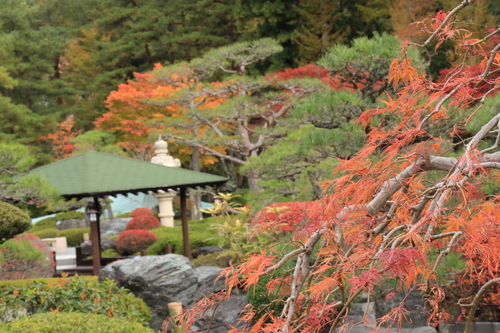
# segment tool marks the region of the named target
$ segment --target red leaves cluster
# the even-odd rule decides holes
[[[378,283],[382,279],[380,274],[375,268],[371,268],[362,272],[360,275],[352,277],[349,281],[352,284],[351,291],[355,291],[360,288],[366,291],[373,291],[373,289]]]
[[[130,214],[130,216],[135,217],[137,217],[143,215],[147,215],[152,216],[154,215],[153,211],[149,208],[145,207],[141,207],[134,209]]]
[[[135,217],[127,223],[126,228],[126,230],[141,229],[154,229],[160,227],[161,225],[160,221],[154,216],[150,215],[140,215],[136,217]]]
[[[56,160],[60,159],[65,158],[73,154],[74,144],[70,142],[70,140],[80,134],[81,131],[74,131],[73,127],[74,125],[74,120],[73,116],[68,116],[65,120],[60,123],[58,130],[53,133],[47,135],[47,137],[41,137],[40,140],[47,140],[51,141],[52,145],[52,149],[54,156]]]
[[[282,231],[290,231],[300,227],[301,228],[310,229],[318,226],[321,216],[321,211],[314,209],[315,203],[313,202],[286,202],[284,203],[275,203],[265,208],[256,214],[252,221],[253,224],[266,224],[268,227],[277,228]]]
[[[131,213],[132,218],[127,224],[125,230],[142,229],[154,229],[160,227],[161,225],[160,221],[153,215],[153,211],[148,208],[142,207],[134,209]]]
[[[426,264],[426,259],[421,252],[421,251],[415,248],[397,248],[393,249],[390,249],[383,252],[380,259],[383,264],[385,272],[391,277],[398,277],[404,282],[408,277],[412,275],[412,271],[418,266],[417,261],[423,264]]]
[[[117,252],[123,255],[131,255],[149,247],[157,241],[157,237],[154,233],[149,230],[143,229],[134,229],[132,230],[126,230],[119,234],[115,244]]]

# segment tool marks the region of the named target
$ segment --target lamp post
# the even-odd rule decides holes
[[[98,198],[94,197],[94,202],[89,201],[86,210],[86,214],[90,222],[90,226],[92,243],[92,254],[93,270],[93,274],[97,276],[99,273],[101,266],[100,236],[100,228],[99,223],[100,207],[99,203]]]

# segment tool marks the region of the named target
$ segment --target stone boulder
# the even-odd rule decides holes
[[[55,227],[56,229],[61,230],[71,229],[80,228],[85,228],[90,226],[86,223],[85,219],[66,219],[68,220],[64,220],[58,221]]]
[[[101,236],[102,239],[109,236],[115,236],[120,234],[125,228],[127,224],[132,218],[115,218],[113,219],[100,222],[100,226]]]
[[[119,286],[129,289],[132,293],[146,302],[152,311],[152,317],[151,328],[160,330],[163,322],[169,315],[168,310],[168,303],[175,302],[181,302],[185,308],[191,306],[208,294],[222,290],[223,286],[222,281],[215,282],[221,268],[215,267],[204,267],[194,268],[190,261],[186,257],[175,254],[166,255],[137,257],[118,261],[108,265],[101,270],[99,276],[100,281],[109,278],[115,280]],[[241,307],[231,303],[226,306],[233,312],[218,309],[210,333],[227,332],[229,327],[227,324],[236,325],[241,311],[246,303],[243,298],[240,302]],[[203,327],[210,319],[210,315],[207,322],[203,317],[198,326]]]
[[[90,241],[88,242],[84,242],[80,244],[82,255],[85,258],[91,256],[92,256],[92,242]],[[115,249],[115,239],[113,238],[103,238],[105,239],[101,239],[101,250],[104,251],[108,249]]]

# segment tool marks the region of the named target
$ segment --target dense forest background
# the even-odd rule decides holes
[[[148,160],[154,151],[152,145],[159,135],[169,141],[171,154],[181,159],[183,167],[229,176],[231,188],[261,206],[278,201],[312,200],[319,198],[325,189],[322,185],[339,159],[347,159],[362,146],[367,129],[355,122],[363,110],[375,107],[398,92],[398,87],[388,85],[388,72],[392,59],[400,54],[402,39],[420,43],[425,33],[417,22],[427,20],[457,5],[460,0],[167,0],[0,0],[0,114],[0,141],[2,145],[2,168],[29,155],[31,159],[2,174],[2,200],[20,202],[8,189],[12,176],[85,150],[92,149]],[[461,11],[458,18],[474,32],[500,24],[500,3],[489,0]],[[423,53],[410,55],[418,67],[436,80],[458,61],[451,46],[436,54],[432,45]],[[462,138],[477,130],[473,123],[464,128],[434,128]],[[466,64],[473,72],[477,64]]]

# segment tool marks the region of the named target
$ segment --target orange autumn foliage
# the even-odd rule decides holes
[[[118,144],[133,154],[142,156],[147,155],[146,151],[152,153],[152,145],[148,141],[153,133],[161,133],[165,131],[174,134],[185,134],[185,128],[176,126],[168,126],[168,123],[175,122],[183,123],[183,118],[190,117],[188,110],[180,103],[176,101],[176,94],[186,89],[193,89],[193,78],[184,77],[179,74],[172,74],[171,80],[177,83],[170,84],[157,77],[157,73],[162,69],[161,64],[155,64],[153,71],[149,73],[134,73],[135,79],[119,85],[117,90],[110,93],[106,100],[106,104],[109,111],[95,121],[96,128],[110,130],[119,136]],[[210,109],[223,102],[223,98],[208,98],[202,94],[194,100],[195,103],[202,102],[198,109]],[[177,148],[170,146],[175,149],[175,154],[182,160],[191,154],[192,148],[185,146]],[[201,161],[202,165],[209,165],[214,163],[218,160],[212,156],[202,156]],[[209,128],[203,124],[198,130],[201,136]],[[194,90],[201,89],[201,86],[194,84]],[[218,82],[213,84],[214,89],[218,86]],[[160,106],[154,104],[165,104]]]
[[[261,276],[278,274],[287,278],[274,280],[270,288],[283,290],[284,310],[277,316],[269,314],[253,322],[248,320],[245,327],[231,332],[293,332],[348,331],[355,325],[365,324],[365,316],[360,320],[346,316],[353,302],[367,302],[376,295],[376,288],[387,288],[381,281],[389,281],[392,289],[406,297],[413,290],[422,292],[422,314],[427,315],[429,325],[438,325],[466,318],[465,332],[469,333],[479,305],[485,302],[499,302],[497,287],[500,283],[500,195],[485,196],[478,194],[478,187],[495,178],[493,170],[500,169],[500,113],[494,112],[482,119],[476,116],[493,89],[500,89],[500,84],[494,72],[499,43],[480,54],[471,51],[475,46],[465,28],[453,19],[455,14],[467,6],[474,6],[476,2],[464,1],[456,7],[440,12],[426,23],[427,35],[422,46],[405,42],[402,54],[391,66],[390,79],[399,86],[399,93],[387,97],[383,106],[363,112],[359,122],[368,129],[366,144],[352,159],[342,161],[334,171],[331,180],[325,183],[324,197],[310,206],[319,214],[308,233],[295,232],[287,244],[291,249],[279,254],[263,249],[238,266],[227,268],[222,274],[228,291],[240,287],[249,290],[256,286]],[[443,80],[434,83],[425,74],[414,69],[405,51],[409,48],[437,45],[438,51],[446,40],[457,46],[457,53],[464,58],[487,58],[480,73],[472,73],[464,66],[458,66]],[[437,274],[447,255],[453,251],[463,256],[466,264],[461,282],[477,281],[470,298],[460,300],[450,308],[443,307],[446,281],[441,280]],[[404,300],[369,326],[373,332],[382,332],[392,327],[402,327],[413,314],[407,307]],[[475,117],[483,124],[478,132],[453,145],[447,132],[439,130],[446,125],[459,125]],[[226,293],[202,301],[183,315],[188,330],[198,314],[231,295]],[[249,308],[244,318],[254,318],[257,309]],[[490,39],[494,35],[484,31],[477,39]],[[268,224],[275,223],[281,216],[277,214]],[[483,83],[493,87],[485,93]],[[464,117],[451,117],[463,112]],[[450,146],[456,150],[449,154]]]
[[[74,120],[73,116],[68,116],[64,121],[59,124],[59,128],[56,132],[49,134],[45,137],[39,138],[42,140],[49,140],[52,145],[52,151],[56,160],[68,157],[74,153],[74,144],[70,142],[72,138],[74,138],[79,135],[81,131],[74,131],[73,128],[74,124]]]

